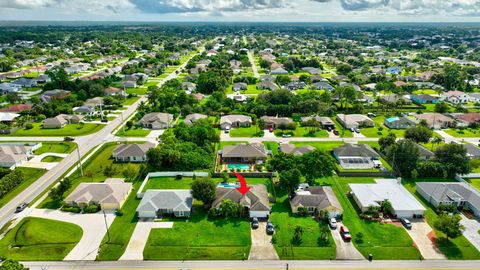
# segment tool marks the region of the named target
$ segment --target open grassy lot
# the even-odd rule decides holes
[[[145,95],[146,94],[148,90],[147,88],[142,88],[139,87],[135,88],[130,88],[126,89],[126,93],[129,94]]]
[[[467,138],[476,137],[480,137],[480,130],[478,129],[467,128],[465,129],[448,129],[444,130],[446,133],[454,137]]]
[[[309,127],[297,126],[297,128],[293,131],[286,130],[283,132],[280,130],[276,130],[275,133],[276,136],[280,137],[284,134],[289,134],[293,136],[294,137],[313,137],[324,138],[328,138],[328,132],[325,130],[320,129],[312,133],[311,133]]]
[[[64,159],[62,157],[54,156],[46,156],[40,161],[43,162],[59,162]]]
[[[149,189],[190,189],[193,179],[190,177],[184,177],[181,179],[177,179],[174,177],[153,177],[148,180],[148,181],[143,190],[144,192]]]
[[[325,242],[322,236],[321,227],[327,227],[327,224],[321,224],[310,217],[300,217],[292,214],[289,202],[287,196],[284,196],[273,205],[270,219],[276,227],[274,246],[281,260],[326,260],[335,258],[336,251],[335,244],[328,228],[325,235],[327,240]],[[300,243],[294,243],[292,242],[296,226],[302,227],[304,231]]]
[[[79,241],[83,234],[82,230],[79,226],[69,223],[46,219],[27,217],[20,222],[15,228],[8,232],[4,238],[0,242],[0,254],[10,259],[19,260],[62,260]],[[56,233],[51,233],[53,228]]]
[[[111,165],[114,171],[114,175],[112,177],[122,178],[123,177],[122,173],[125,168],[130,169],[138,169],[141,164],[137,163],[119,163],[115,162],[111,156],[113,151],[117,145],[116,143],[107,143],[100,148],[90,159],[86,161],[83,165],[84,176],[80,176],[78,171],[70,176],[70,178],[73,182],[70,190],[66,192],[65,196],[66,195],[73,191],[79,183],[84,182],[102,182],[108,178],[103,172],[106,167]],[[48,196],[40,205],[41,208],[47,208],[56,209],[60,207],[60,202],[51,200]],[[91,177],[87,176],[91,173]]]
[[[34,155],[39,155],[45,153],[54,153],[67,154],[72,152],[76,149],[77,145],[76,143],[72,142],[42,142],[42,146],[36,150],[35,149]]]
[[[403,184],[425,207],[427,209],[425,213],[425,218],[428,223],[433,229],[437,237],[436,243],[438,247],[445,255],[448,259],[457,260],[476,260],[480,259],[480,252],[463,236],[453,239],[448,239],[444,238],[444,234],[434,228],[434,224],[438,216],[433,209],[433,206],[425,200],[423,198],[416,190],[416,182],[443,182],[454,181],[447,179],[441,179],[429,178],[427,179],[403,180]]]
[[[402,260],[415,260],[420,258],[420,252],[414,246],[412,240],[404,229],[393,225],[361,220],[358,214],[358,209],[354,201],[346,196],[349,190],[348,183],[374,183],[374,178],[346,178],[332,177],[330,178],[324,178],[317,180],[321,184],[331,185],[336,195],[344,210],[343,213],[344,218],[343,222],[351,231],[354,244],[365,258],[369,254],[373,254],[374,258],[378,260],[391,260],[395,259]],[[364,235],[360,238],[359,233]]]
[[[230,130],[230,137],[259,137],[258,134],[261,130],[255,125],[248,127],[235,128]]]
[[[116,134],[116,136],[125,137],[145,137],[152,131],[148,129],[144,129],[140,127],[133,127],[129,129],[125,127],[125,132],[123,132],[123,128],[119,129],[119,130]]]
[[[153,229],[151,232],[144,250],[144,258],[147,260],[237,260],[244,259],[244,255],[248,258],[251,243],[249,222],[245,219],[219,219],[209,220],[203,205],[195,204],[191,216],[188,220],[188,222],[180,221],[175,222],[173,228],[169,229]]]
[[[398,138],[404,137],[405,130],[391,129],[390,129],[383,125],[383,123],[385,118],[382,114],[382,116],[378,116],[371,118],[373,119],[375,123],[375,127],[365,128],[360,128],[360,132],[367,137],[372,138],[377,138],[385,136],[390,133],[394,133],[397,137]]]
[[[17,186],[7,194],[0,198],[0,207],[1,207],[7,203],[12,199],[19,194],[39,178],[46,172],[46,170],[34,168],[27,168],[19,167],[14,170],[16,170],[21,171],[24,176],[24,181]]]
[[[344,142],[338,141],[333,141],[329,142],[290,142],[293,144],[297,146],[298,147],[308,145],[312,146],[323,151],[328,152],[332,150],[334,148],[344,145]]]
[[[79,136],[91,134],[97,132],[106,126],[102,124],[89,123],[81,124],[69,124],[62,128],[58,129],[43,129],[42,127],[43,123],[33,123],[33,129],[27,129],[23,128],[16,131],[9,135],[14,136],[73,136]]]

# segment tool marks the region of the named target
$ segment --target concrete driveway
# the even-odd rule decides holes
[[[173,227],[173,222],[143,222],[139,221],[136,225],[135,229],[131,237],[127,247],[123,255],[119,260],[139,260],[139,261],[143,260],[143,254],[144,248],[148,239],[151,229],[156,229],[163,228],[167,229]],[[166,230],[165,233],[169,233]]]
[[[106,233],[106,226],[103,212],[92,214],[78,214],[63,212],[59,210],[41,209],[33,209],[30,214],[30,216],[61,221],[72,223],[77,225],[82,228],[83,232],[82,238],[79,242],[63,260],[95,260],[102,240]],[[114,213],[106,213],[107,226],[109,227],[113,221],[115,217]]]
[[[340,234],[339,229],[342,225],[339,221],[337,224],[337,229],[331,231],[332,236],[336,245],[336,259],[339,260],[363,260],[364,258],[362,254],[356,249],[352,242],[345,242],[342,238]]]
[[[433,230],[428,224],[428,223],[423,220],[410,220],[412,224],[412,229],[410,230],[405,229],[412,239],[419,250],[424,259],[429,260],[443,260],[447,259],[442,252],[438,250],[438,249],[430,239],[428,236]]]
[[[462,214],[462,216],[461,214],[462,219],[460,223],[465,227],[463,234],[479,251],[480,249],[480,236],[479,232],[480,228],[480,222],[475,219],[469,219]]]
[[[266,234],[266,222],[259,222],[259,228],[255,229],[251,229],[251,239],[252,243],[248,260],[280,260],[273,245],[271,242],[272,236]]]

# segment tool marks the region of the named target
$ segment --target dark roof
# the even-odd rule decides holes
[[[369,145],[365,144],[350,144],[348,143],[343,146],[336,148],[333,149],[333,153],[334,152],[336,156],[341,157],[343,156],[348,157],[358,156],[363,157],[378,157],[378,155]]]

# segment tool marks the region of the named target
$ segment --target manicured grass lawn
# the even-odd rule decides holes
[[[27,129],[23,128],[18,130],[11,134],[11,136],[71,136],[78,136],[91,134],[97,132],[106,126],[102,124],[87,123],[83,124],[69,124],[62,128],[58,129],[43,129],[42,127],[43,123],[33,123],[33,129]]]
[[[190,177],[184,177],[181,179],[177,179],[174,177],[153,177],[148,180],[148,181],[143,190],[143,192],[144,192],[149,189],[189,189],[191,188],[191,184],[194,180]]]
[[[109,228],[110,241],[107,234],[105,235],[100,248],[97,258],[97,260],[118,260],[123,254],[127,246],[131,236],[135,228],[138,219],[136,213],[136,209],[141,200],[136,198],[136,192],[131,192],[121,209],[123,216],[117,216]],[[141,181],[136,181],[133,186],[135,191],[140,187]]]
[[[349,138],[353,137],[353,135],[351,131],[347,129],[344,129],[342,125],[337,121],[335,117],[331,117],[332,121],[335,123],[335,127],[339,132],[339,136],[345,138]]]
[[[245,219],[226,219],[222,218],[209,220],[203,205],[194,204],[192,215],[187,222],[181,221],[175,222],[173,228],[169,229],[153,229],[151,232],[144,250],[144,258],[147,260],[242,260],[244,256],[248,257],[251,243],[250,232],[250,223]]]
[[[274,224],[276,228],[274,246],[281,260],[324,260],[335,259],[336,249],[330,231],[327,231],[327,241],[323,241],[320,228],[329,226],[326,223],[322,224],[309,217],[299,217],[291,213],[290,205],[287,197],[285,196],[276,202],[272,208],[272,213],[270,219]],[[294,232],[297,225],[303,228],[302,240],[300,244],[293,244],[292,240]]]
[[[476,260],[480,259],[480,253],[463,235],[454,239],[448,239],[444,238],[444,234],[434,228],[434,224],[438,216],[433,209],[433,206],[425,200],[424,200],[422,196],[416,192],[416,182],[450,182],[454,180],[446,179],[440,179],[428,178],[430,179],[403,180],[403,184],[425,207],[427,209],[425,213],[425,218],[428,223],[433,229],[437,237],[437,241],[436,242],[439,249],[445,254],[448,259],[457,260]]]
[[[468,138],[475,137],[480,137],[480,130],[478,129],[467,128],[465,129],[448,129],[444,130],[446,133],[454,137]]]
[[[76,143],[72,142],[42,142],[42,146],[36,150],[35,149],[34,155],[39,155],[45,153],[54,153],[67,154],[72,152],[76,149],[77,145]]]
[[[118,132],[117,131],[116,136],[125,137],[145,137],[152,131],[148,129],[144,129],[140,127],[133,127],[129,129],[128,130],[125,126],[125,132],[123,132],[123,128],[120,128]]]
[[[119,144],[113,143],[107,143],[100,148],[92,157],[83,164],[83,168],[84,176],[80,176],[78,171],[72,174],[69,178],[73,181],[72,186],[65,194],[66,196],[77,187],[79,183],[84,182],[102,182],[109,177],[106,177],[103,172],[106,166],[112,165],[114,172],[113,178],[123,178],[122,171],[129,168],[137,169],[142,165],[138,163],[119,163],[115,162],[111,156],[113,151]],[[52,198],[48,197],[40,204],[40,208],[45,208],[56,209],[60,207],[60,202],[51,200]],[[87,175],[91,172],[92,177],[87,177]]]
[[[278,154],[279,150],[279,144],[276,142],[263,142],[263,143],[268,150],[271,150],[273,155]]]
[[[1,207],[7,203],[19,194],[39,178],[46,172],[46,170],[34,168],[29,168],[19,167],[14,170],[16,170],[21,171],[24,176],[24,181],[17,186],[7,194],[0,198],[0,207]]]
[[[375,123],[375,127],[365,128],[360,128],[360,132],[367,137],[372,138],[379,138],[387,135],[390,133],[394,133],[397,137],[398,138],[404,137],[405,130],[390,129],[383,125],[383,123],[385,118],[382,114],[382,116],[378,116],[371,118],[373,119]]]
[[[419,90],[413,91],[412,93],[417,95],[424,94],[434,95],[438,93],[438,92],[432,89],[421,89]]]
[[[147,93],[148,89],[146,88],[142,88],[136,87],[138,88],[130,88],[126,89],[126,93],[129,94],[145,95]]]
[[[348,183],[374,183],[374,178],[344,178],[335,177],[331,178],[324,178],[317,180],[322,184],[330,184],[343,208],[343,223],[348,227],[351,232],[354,245],[366,258],[369,254],[373,254],[375,260],[391,260],[395,259],[402,260],[416,260],[420,258],[420,253],[413,245],[413,241],[404,229],[393,225],[367,221],[360,219],[357,211],[357,207],[353,199],[349,199],[346,195],[349,190]],[[359,233],[364,234],[360,240]]]
[[[314,132],[315,133],[310,133],[310,129],[307,127],[298,126],[294,131],[285,130],[283,133],[280,129],[275,131],[275,136],[280,137],[284,134],[290,134],[294,137],[311,137],[324,138],[328,138],[328,132],[325,130],[320,129]]]
[[[235,128],[230,130],[230,137],[258,137],[257,134],[257,133],[261,131],[258,127],[254,125],[255,126],[247,127]]]
[[[480,191],[480,179],[478,178],[472,178],[470,179],[466,179],[470,184],[478,190]]]
[[[41,161],[42,162],[59,162],[63,159],[62,157],[54,156],[48,156],[44,157]]]
[[[15,228],[8,232],[4,238],[0,242],[0,254],[10,259],[19,260],[40,260],[44,261],[55,260],[62,260],[80,240],[83,234],[82,230],[79,226],[69,223],[46,219],[27,217],[22,220]],[[55,233],[51,233],[53,228]]]
[[[136,96],[136,98],[134,95],[133,97],[127,98],[123,103],[123,105],[127,105],[125,106],[131,105],[137,101],[140,97]]]
[[[293,144],[297,146],[298,147],[308,145],[315,147],[323,151],[328,152],[335,148],[339,147],[345,144],[344,142],[338,141],[333,141],[329,142],[290,142]]]

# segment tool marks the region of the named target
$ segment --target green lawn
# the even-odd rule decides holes
[[[129,129],[128,130],[125,126],[125,132],[123,132],[123,128],[120,128],[118,132],[117,131],[116,136],[125,137],[145,137],[152,131],[148,129],[144,129],[140,127],[133,127]]]
[[[285,196],[276,202],[272,208],[272,213],[270,219],[274,224],[276,228],[274,247],[281,260],[324,260],[335,259],[336,249],[335,244],[328,229],[326,236],[329,238],[325,242],[322,237],[320,227],[328,227],[326,223],[321,224],[310,217],[299,217],[291,213],[291,210],[288,198]],[[303,233],[301,243],[292,244],[292,240],[296,226],[303,227]]]
[[[298,147],[309,145],[321,150],[327,152],[331,151],[333,148],[336,148],[344,145],[346,143],[339,141],[333,141],[329,142],[290,142],[293,144],[297,146]]]
[[[348,183],[374,183],[374,178],[344,178],[334,177],[332,178],[325,178],[317,180],[322,184],[331,185],[336,195],[344,210],[343,214],[344,218],[343,222],[351,231],[354,244],[365,258],[369,254],[373,254],[374,259],[381,260],[415,260],[420,258],[420,253],[413,245],[413,241],[404,229],[393,225],[367,221],[360,219],[355,202],[351,199],[347,198],[346,194],[349,190]],[[359,233],[363,233],[363,238],[360,240]]]
[[[126,93],[129,94],[145,95],[146,94],[148,90],[147,88],[142,88],[139,87],[135,88],[130,88],[126,89]]]
[[[418,95],[423,94],[434,95],[438,93],[436,90],[430,89],[422,89],[414,91],[411,93],[414,94]]]
[[[383,123],[385,118],[382,114],[381,116],[377,116],[372,118],[373,119],[375,123],[375,127],[365,128],[360,128],[360,132],[367,137],[372,138],[379,138],[385,136],[390,133],[394,133],[397,137],[397,138],[401,138],[404,137],[405,130],[391,129],[390,129],[383,125]]]
[[[467,138],[476,137],[480,137],[480,130],[478,129],[467,128],[465,129],[448,129],[444,130],[446,133],[454,137]]]
[[[69,124],[62,128],[58,129],[43,129],[42,127],[43,123],[33,123],[33,129],[27,129],[23,128],[14,132],[9,136],[60,136],[58,137],[67,136],[80,136],[95,133],[102,129],[106,125],[100,124],[89,123],[81,124]]]
[[[36,150],[35,149],[34,155],[39,155],[45,153],[54,153],[67,154],[72,152],[76,149],[77,145],[76,143],[72,142],[42,142],[42,146]]]
[[[264,146],[265,144],[266,149],[271,150],[273,155],[274,155],[278,154],[279,148],[279,144],[276,142],[263,142]]]
[[[478,190],[480,191],[480,179],[478,178],[469,178],[471,179],[466,179],[470,184]]]
[[[73,182],[70,190],[66,192],[65,196],[66,195],[75,189],[78,184],[82,182],[102,182],[109,177],[103,175],[104,168],[110,165],[112,165],[115,172],[112,177],[123,178],[122,172],[127,168],[137,169],[142,165],[138,163],[119,163],[115,162],[111,156],[113,151],[118,145],[115,143],[107,143],[100,148],[90,159],[86,161],[83,165],[84,176],[80,176],[78,171],[71,175],[70,178]],[[47,208],[56,209],[60,207],[60,202],[51,200],[52,198],[48,197],[40,204],[40,208]],[[85,176],[91,173],[91,177]]]
[[[144,191],[148,190],[149,189],[190,189],[193,179],[190,177],[184,177],[181,179],[177,179],[174,177],[153,177],[148,180],[148,181],[143,190]]]
[[[27,261],[34,260],[46,261],[55,260],[62,260],[80,240],[83,234],[82,230],[79,226],[69,223],[46,219],[26,217],[0,241],[0,254],[10,259]],[[51,232],[53,227],[55,233]]]
[[[425,179],[407,180],[403,180],[403,184],[425,207],[427,209],[425,213],[425,218],[429,225],[433,228],[437,238],[436,242],[440,250],[445,254],[448,259],[457,260],[476,260],[480,259],[480,252],[463,236],[453,239],[448,239],[444,238],[444,234],[434,228],[434,224],[438,216],[433,209],[433,206],[423,199],[421,195],[416,192],[416,182],[446,182],[454,180],[442,179],[434,179]]]
[[[24,176],[24,181],[17,186],[8,193],[2,197],[0,199],[0,207],[4,206],[8,202],[19,194],[39,178],[46,172],[46,170],[34,168],[29,168],[19,167],[14,169],[22,172]]]
[[[230,132],[230,137],[258,137],[257,134],[258,133],[261,131],[256,125],[254,125],[250,127],[244,127],[231,129]]]
[[[140,97],[136,96],[132,96],[134,97],[127,98],[123,103],[123,105],[127,106],[130,105],[131,105],[137,101]]]
[[[354,136],[353,135],[351,131],[347,129],[344,129],[342,125],[336,120],[336,117],[331,117],[332,121],[335,123],[335,127],[339,132],[340,137],[346,138],[350,138]]]
[[[40,161],[43,162],[59,162],[63,159],[62,157],[54,156],[46,156]]]
[[[280,137],[284,134],[289,134],[293,136],[294,137],[311,137],[324,138],[328,138],[329,136],[327,131],[325,130],[320,129],[312,133],[310,131],[309,127],[297,126],[297,128],[293,131],[289,131],[287,130],[283,132],[279,130],[275,130],[275,136]]]
[[[175,222],[173,228],[169,229],[153,229],[151,232],[144,250],[144,258],[147,260],[240,260],[248,257],[251,243],[250,232],[250,223],[245,219],[225,219],[221,218],[213,220],[208,219],[203,205],[195,204],[193,210],[192,215],[188,220],[188,222],[180,221]]]

